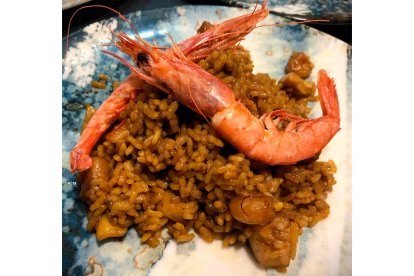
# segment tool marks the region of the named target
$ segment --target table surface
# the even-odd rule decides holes
[[[69,21],[74,12],[80,7],[88,5],[105,5],[115,9],[124,14],[138,10],[147,10],[161,8],[165,8],[183,5],[206,5],[229,6],[231,5],[219,0],[94,0],[78,6],[71,8],[62,11],[62,35],[66,37]],[[71,25],[71,32],[78,30],[93,22],[114,16],[114,13],[110,12],[109,10],[96,8],[98,9],[82,10],[73,18]],[[327,23],[309,24],[306,24],[314,28],[329,34],[351,45],[352,45],[352,22],[336,24]]]

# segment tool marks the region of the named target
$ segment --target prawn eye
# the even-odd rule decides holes
[[[138,66],[144,63],[147,63],[148,61],[148,56],[147,54],[143,52],[139,52],[137,56],[137,64]]]

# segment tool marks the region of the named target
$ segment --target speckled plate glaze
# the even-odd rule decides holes
[[[269,0],[267,5],[269,10],[281,16],[299,20],[310,19],[329,19],[331,23],[342,23],[351,22],[352,18],[352,0]],[[251,8],[255,6],[256,2],[255,0],[222,0],[222,1],[231,5]]]
[[[62,182],[62,197],[63,275],[239,275],[279,275],[274,269],[267,270],[258,266],[247,248],[243,247],[222,248],[221,242],[217,241],[212,244],[207,244],[197,237],[191,242],[178,245],[164,234],[164,242],[158,247],[153,249],[141,244],[135,230],[131,228],[124,238],[98,242],[93,234],[87,232],[85,228],[87,223],[87,207],[79,198],[75,177],[69,171],[69,154],[79,137],[79,131],[85,114],[84,105],[88,103],[98,107],[110,93],[110,89],[98,90],[91,88],[90,81],[103,72],[115,79],[123,79],[130,73],[124,65],[101,52],[110,35],[108,28],[133,34],[127,24],[117,17],[92,24],[71,35],[69,41],[70,46],[66,60],[62,68],[63,81],[62,102],[62,149],[63,153]],[[351,168],[351,47],[343,42],[323,33],[302,25],[295,26],[267,27],[254,30],[241,44],[251,51],[256,72],[266,72],[277,79],[283,76],[286,62],[293,51],[303,51],[309,54],[315,66],[310,78],[315,80],[317,71],[323,67],[335,79],[340,101],[341,115],[341,130],[324,150],[320,158],[322,160],[334,159],[338,167],[336,175],[337,183],[328,198],[331,208],[331,215],[311,229],[306,228],[299,241],[296,258],[291,264],[286,275],[351,275]],[[182,6],[176,8],[142,12],[138,11],[127,16],[139,30],[141,36],[149,41],[156,40],[158,45],[170,44],[165,34],[169,32],[175,41],[180,41],[195,34],[197,28],[203,20],[217,22],[243,14],[246,10],[213,6]],[[264,23],[280,22],[285,19],[270,14]],[[314,116],[319,116],[321,112],[318,104],[314,109]],[[63,55],[65,49],[66,39],[62,40]]]

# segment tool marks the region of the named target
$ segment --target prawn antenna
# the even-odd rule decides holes
[[[173,52],[176,56],[177,57],[181,60],[188,60],[188,59],[184,54],[179,48],[177,45],[177,44],[169,33],[166,33],[167,37],[168,36],[172,43],[173,44],[171,48],[173,51]]]
[[[276,26],[291,25],[300,24],[313,23],[324,22],[328,22],[331,20],[323,19],[316,19],[312,20],[309,20],[297,21],[281,22],[269,24],[265,24],[257,26],[255,27],[257,28],[271,26]]]
[[[63,63],[64,63],[67,57],[67,55],[69,44],[69,37],[71,24],[74,17],[80,10],[90,8],[102,8],[107,9],[113,12],[119,16],[122,20],[126,21],[136,34],[139,36],[138,32],[134,26],[123,14],[116,10],[108,6],[102,5],[88,5],[79,8],[73,13],[69,21],[66,38],[66,45],[65,56],[62,62]]]
[[[213,128],[213,127],[210,122],[206,116],[201,110],[194,99],[194,97],[192,93],[190,88],[188,86],[189,92],[189,93],[191,100],[195,106],[199,114],[204,118],[211,128]]]
[[[259,2],[258,0],[256,0],[256,1],[253,11],[250,15],[248,19],[245,21],[249,21],[251,17],[253,17],[257,9]],[[262,3],[262,10],[264,10],[266,8],[267,0],[264,0]]]

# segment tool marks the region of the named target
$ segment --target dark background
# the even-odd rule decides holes
[[[62,35],[66,36],[70,18],[76,10],[80,7],[88,5],[105,5],[115,9],[124,14],[126,14],[138,10],[147,10],[161,8],[165,8],[182,5],[212,5],[231,6],[228,4],[218,0],[94,0],[79,6],[64,10],[62,16]],[[76,14],[71,24],[70,32],[73,32],[84,27],[90,23],[115,16],[115,14],[106,9],[97,9],[82,10]],[[312,27],[329,34],[351,45],[352,45],[352,22],[347,22],[345,23],[329,23],[307,24]]]

